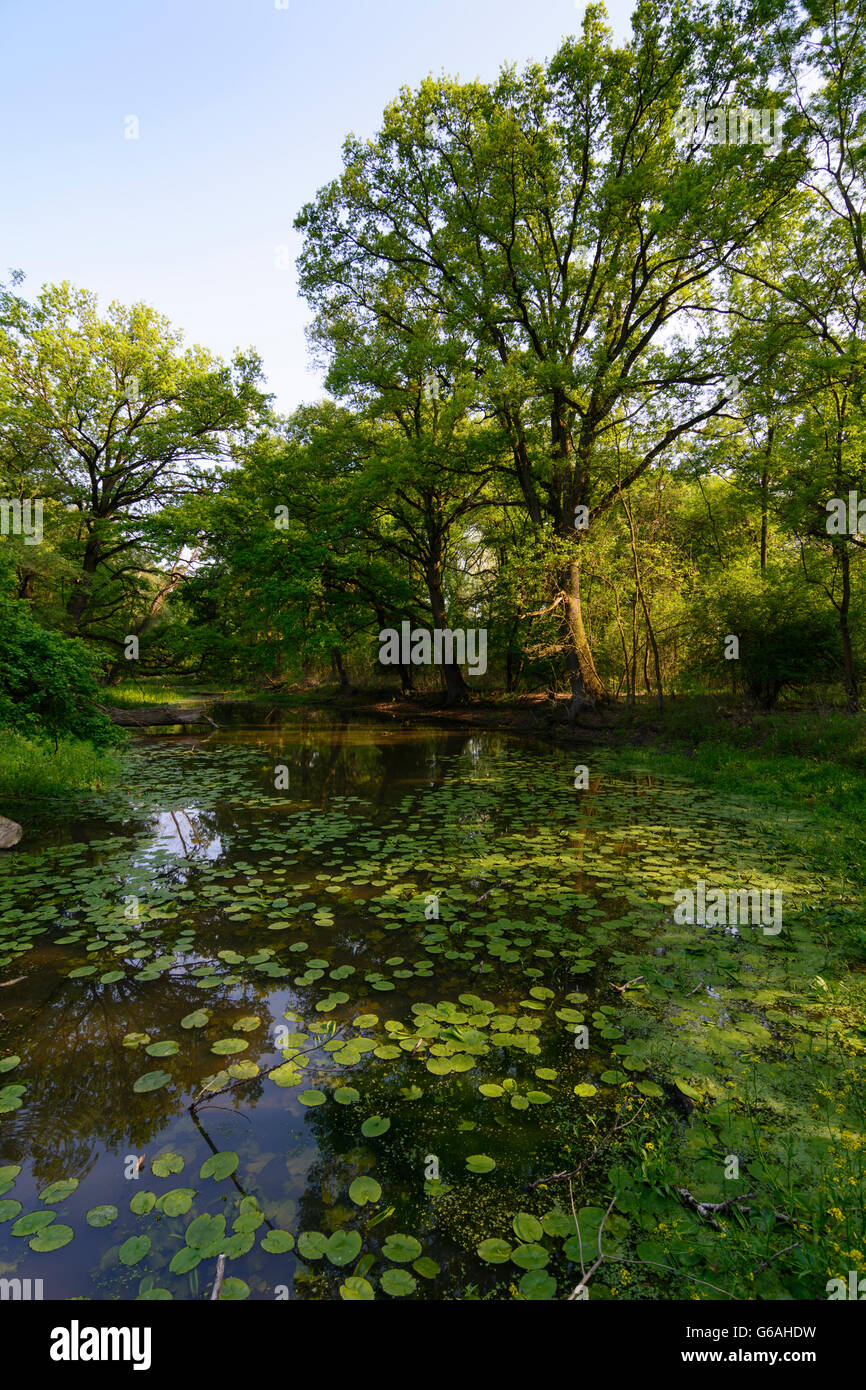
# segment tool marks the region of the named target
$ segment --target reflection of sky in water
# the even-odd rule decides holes
[[[196,811],[193,807],[192,811],[180,810],[166,813],[160,812],[158,818],[158,829],[154,839],[157,845],[162,849],[171,848],[174,852],[214,860],[220,857],[223,851],[222,839],[219,834],[214,834],[206,828],[201,820],[196,820]]]

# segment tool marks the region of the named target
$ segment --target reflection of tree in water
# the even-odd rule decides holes
[[[479,1270],[475,1250],[477,1243],[499,1229],[508,1229],[515,1212],[515,1191],[559,1156],[561,1143],[553,1116],[536,1113],[515,1131],[512,1111],[497,1111],[477,1093],[476,1082],[454,1078],[431,1089],[427,1072],[407,1055],[394,1061],[369,1063],[341,1082],[361,1091],[361,1102],[343,1107],[330,1103],[310,1110],[305,1120],[316,1139],[319,1155],[307,1175],[305,1192],[299,1200],[297,1230],[321,1231],[328,1236],[336,1229],[358,1229],[363,1241],[362,1252],[377,1255],[370,1277],[375,1280],[389,1262],[381,1253],[386,1237],[398,1232],[414,1236],[422,1244],[422,1253],[440,1264],[441,1272],[433,1282],[418,1279],[424,1298],[458,1298],[468,1278],[485,1286],[496,1282],[498,1271]],[[375,1178],[382,1188],[381,1201],[358,1209],[347,1196],[350,1184],[361,1174]],[[496,1158],[496,1170],[467,1184],[465,1158],[480,1149]],[[309,1262],[318,1283],[327,1282],[332,1297],[352,1268],[338,1270],[326,1260]],[[360,1135],[364,1117],[377,1113],[392,1120],[387,1133],[369,1140]],[[515,1068],[515,1058],[494,1050],[485,1060],[499,1077]],[[438,1160],[441,1184],[436,1194],[425,1191],[425,1167],[430,1154]],[[399,1091],[420,1082],[425,1094],[410,1102]],[[490,1127],[502,1120],[501,1136],[490,1137]],[[378,1224],[374,1219],[390,1206],[394,1213]]]
[[[328,740],[324,747],[321,723],[302,721],[274,731],[271,743],[275,761],[288,766],[290,775],[289,798],[309,801],[325,809],[333,798],[339,796],[360,796],[379,808],[402,787],[415,790],[420,775],[429,788],[441,786],[446,776],[447,760],[464,752],[472,741],[465,733],[446,734],[434,729],[425,736],[424,731],[413,730],[410,738],[394,727],[377,734],[376,741],[360,741],[350,736],[359,729],[346,716],[329,719]],[[267,766],[262,773],[264,792],[274,794],[273,766]]]
[[[28,1072],[34,1077],[25,1096],[26,1131],[20,1135],[22,1157],[30,1156],[37,1180],[48,1181],[63,1177],[83,1177],[95,1161],[100,1145],[113,1150],[124,1144],[141,1153],[185,1106],[183,1095],[199,1091],[203,1075],[217,1071],[224,1060],[209,1052],[208,1042],[179,1028],[180,1018],[206,1004],[191,980],[167,975],[142,985],[130,980],[107,987],[60,981],[31,1020],[27,1038]],[[231,1023],[241,1006],[252,1011],[261,1004],[261,995],[250,985],[209,989],[206,1005],[212,1012],[211,1023],[231,1034]],[[122,1038],[129,1032],[148,1033],[154,1041],[171,1038],[180,1043],[180,1052],[166,1058],[151,1057],[142,1047],[123,1047]],[[132,1085],[145,1072],[165,1069],[173,1079],[165,1088],[139,1095]],[[252,1081],[244,1101],[251,1103],[261,1091],[261,1082]],[[244,1056],[256,1060],[255,1034]],[[261,1037],[262,1051],[269,1051],[269,1038]],[[4,1153],[12,1154],[14,1144],[4,1144]]]

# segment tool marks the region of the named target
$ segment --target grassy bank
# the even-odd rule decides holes
[[[777,830],[794,834],[823,859],[829,872],[840,872],[851,881],[866,885],[866,864],[862,850],[866,823],[866,716],[807,710],[753,713],[697,701],[663,712],[637,711],[621,723],[611,741],[614,768],[685,777],[716,792],[753,800],[756,818],[770,822]]]
[[[1,730],[0,735],[0,798],[11,801],[63,796],[76,791],[98,791],[116,781],[121,771],[121,763],[117,753],[95,751],[91,744],[61,737],[55,752],[53,741],[38,741],[8,730]]]
[[[133,708],[153,704],[191,704],[215,700],[235,700],[245,698],[239,691],[216,687],[212,684],[200,684],[195,682],[173,681],[157,677],[147,677],[137,681],[124,681],[115,686],[102,688],[99,701],[106,707]]]

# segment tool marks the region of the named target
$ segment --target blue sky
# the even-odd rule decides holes
[[[26,272],[23,293],[32,298],[44,282],[67,281],[96,291],[102,301],[149,302],[195,341],[226,357],[236,347],[256,346],[280,410],[322,395],[320,381],[308,360],[304,328],[310,312],[297,294],[294,266],[299,241],[291,227],[298,209],[339,171],[345,134],[373,135],[385,105],[403,85],[413,86],[430,73],[490,79],[503,63],[550,57],[563,35],[579,29],[583,0],[371,0],[367,4],[333,0],[0,0],[0,26],[5,54],[0,110],[3,173],[0,209],[0,278],[13,266]],[[612,0],[607,9],[617,39],[628,34],[629,0]],[[125,138],[129,116],[139,121],[139,139]]]

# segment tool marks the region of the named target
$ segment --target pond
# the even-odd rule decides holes
[[[664,1144],[703,1201],[764,1189],[771,1208],[790,1176],[818,1191],[834,1136],[819,1114],[822,1094],[848,1095],[852,1060],[862,1049],[862,1020],[822,1006],[819,979],[831,949],[821,932],[828,887],[782,826],[755,822],[753,807],[680,780],[611,772],[601,751],[567,752],[503,735],[231,708],[215,712],[220,732],[135,738],[128,747],[123,785],[63,808],[16,807],[29,834],[0,864],[0,1276],[41,1279],[46,1299],[206,1299],[224,1253],[223,1298],[566,1298],[581,1276],[580,1243],[594,1253],[602,1214],[618,1194],[605,1228],[606,1251],[633,1262],[604,1268],[590,1296],[681,1297],[689,1269],[712,1283],[714,1230],[687,1215],[653,1165]],[[679,919],[675,895],[699,883],[782,892],[784,926]],[[824,1297],[808,1260],[763,1296]],[[836,1127],[862,1139],[862,1123],[844,1111]]]

